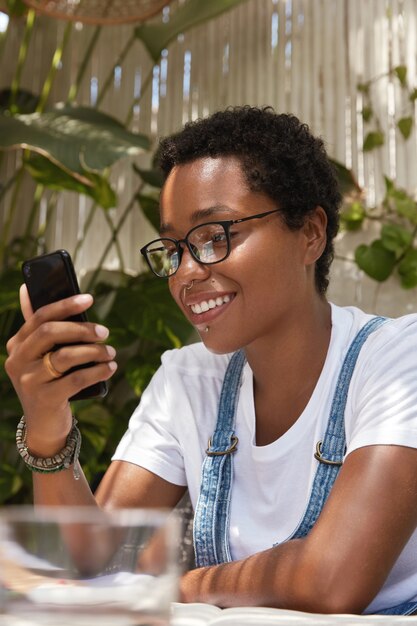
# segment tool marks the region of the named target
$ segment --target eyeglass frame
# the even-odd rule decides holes
[[[259,219],[271,214],[276,213],[281,211],[281,209],[276,209],[242,218],[231,220],[220,220],[202,223],[195,226],[187,232],[184,238],[178,240],[171,237],[160,237],[147,243],[140,250],[153,274],[159,278],[168,279],[175,275],[179,268],[182,260],[184,249],[180,244],[185,244],[193,259],[198,263],[202,265],[212,265],[220,263],[228,258],[232,250],[230,235],[230,230],[231,226],[254,219]],[[209,226],[214,224],[218,224],[222,226],[226,235],[227,251],[226,255],[220,260],[208,262],[201,260],[197,258],[188,239],[191,233],[204,226]],[[178,266],[173,273],[162,276],[154,271],[148,258],[147,253],[147,248],[154,243],[165,240],[172,242],[175,246],[178,257]]]

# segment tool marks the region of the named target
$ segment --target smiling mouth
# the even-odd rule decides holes
[[[198,315],[206,312],[217,307],[219,307],[230,302],[232,298],[229,294],[224,296],[220,296],[214,299],[204,300],[198,303],[190,305],[190,307],[193,313]]]

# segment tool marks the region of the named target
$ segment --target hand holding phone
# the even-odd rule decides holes
[[[80,293],[80,290],[70,255],[66,250],[57,250],[57,251],[30,259],[24,262],[22,268],[25,283],[27,288],[33,311],[47,305]],[[68,400],[75,400],[103,396],[107,393],[107,385],[105,381],[100,381],[82,390]],[[81,313],[68,318],[68,321],[83,322],[88,322],[86,313]],[[67,375],[75,370],[93,366],[95,363],[89,362],[67,370],[63,375]],[[53,350],[59,349],[63,345],[56,345]]]

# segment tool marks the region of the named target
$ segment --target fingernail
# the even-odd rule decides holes
[[[85,304],[90,303],[93,301],[93,297],[89,294],[79,294],[74,297],[74,302],[78,304]]]
[[[116,350],[111,346],[106,346],[106,350],[110,358],[112,359],[114,358],[116,354]]]
[[[95,328],[95,332],[98,337],[102,339],[103,339],[107,338],[109,334],[109,330],[105,327],[101,325],[96,325]]]
[[[114,372],[117,368],[118,367],[116,362],[114,361],[112,361],[108,363],[108,366],[110,370]]]

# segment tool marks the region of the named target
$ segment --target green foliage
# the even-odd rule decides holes
[[[385,137],[383,131],[371,131],[365,137],[363,145],[363,149],[365,152],[370,151],[380,146],[384,145],[385,141]]]
[[[54,104],[47,110],[45,106],[56,70],[56,57],[51,59],[51,69],[44,85],[39,87],[40,96],[21,89],[19,83],[36,14],[29,10],[12,85],[0,91],[0,150],[20,150],[22,164],[9,181],[0,184],[0,201],[10,189],[11,202],[6,211],[7,218],[0,237],[0,504],[31,502],[31,475],[16,452],[15,432],[21,413],[20,403],[4,370],[7,340],[16,333],[23,322],[18,301],[18,290],[22,280],[20,268],[23,259],[44,251],[44,237],[48,222],[38,231],[34,230],[35,216],[45,188],[56,194],[64,190],[89,196],[94,202],[86,219],[85,236],[98,205],[102,209],[111,230],[109,243],[103,242],[103,253],[98,267],[85,280],[95,297],[95,304],[89,316],[111,328],[109,342],[118,349],[118,369],[109,384],[109,394],[104,398],[76,402],[74,408],[84,437],[80,458],[88,480],[95,486],[106,468],[117,443],[126,429],[129,417],[160,361],[160,355],[165,350],[179,347],[190,339],[191,328],[170,297],[166,282],[144,273],[134,277],[124,272],[107,272],[103,269],[108,251],[114,246],[120,250],[119,232],[129,212],[139,208],[156,229],[158,225],[157,198],[162,181],[161,175],[153,169],[144,170],[134,165],[138,178],[138,186],[118,223],[113,223],[106,209],[117,205],[118,200],[108,181],[111,166],[122,157],[131,158],[152,148],[148,136],[130,132],[126,124],[96,109],[80,106]],[[156,63],[160,53],[176,36],[245,0],[185,0],[171,16],[168,25],[145,24],[136,30],[136,36],[142,39]],[[19,197],[22,180],[29,175],[36,183],[32,209],[26,224],[19,223]],[[76,83],[71,86],[68,101],[73,102],[98,37],[96,30],[80,64]],[[10,15],[20,16],[28,10],[21,0],[7,0]],[[68,26],[56,52],[63,53],[70,31]],[[10,239],[11,226],[19,225],[19,236]],[[98,99],[101,103],[104,92],[113,82],[106,80]],[[47,215],[53,214],[55,204],[48,200]]]
[[[360,201],[354,201],[346,206],[345,206],[341,214],[341,222],[345,229],[351,231],[355,231],[360,229],[366,216],[366,212],[364,207]]]
[[[409,116],[410,117],[405,117],[400,119],[397,123],[397,125],[404,139],[408,139],[410,137],[412,129],[413,123],[413,118]]]
[[[64,170],[88,185],[90,181],[82,176],[86,170],[98,172],[112,165],[123,156],[136,156],[150,147],[149,139],[144,135],[133,133],[125,129],[122,124],[113,118],[96,110],[85,107],[57,106],[53,110],[43,113],[19,114],[12,116],[7,112],[0,114],[0,149],[27,148],[41,154]]]
[[[391,251],[386,249],[381,240],[376,240],[370,245],[362,244],[357,247],[355,253],[355,259],[359,267],[372,278],[380,282],[385,281],[392,273],[395,263],[395,256]]]
[[[6,0],[6,5],[8,13],[11,17],[20,17],[25,14],[27,10],[27,6],[25,4],[22,0]]]
[[[379,206],[366,210],[360,190],[345,193],[345,201],[341,216],[342,227],[348,231],[359,231],[371,221],[379,226],[379,237],[370,244],[361,244],[355,249],[354,259],[359,268],[375,281],[382,282],[395,275],[399,280],[402,287],[406,289],[417,288],[417,204],[414,196],[397,186],[395,181],[385,176],[386,194]],[[375,82],[383,78],[393,78],[399,82],[400,88],[406,97],[405,102],[409,112],[396,120],[396,125],[404,141],[410,139],[415,123],[414,103],[417,98],[417,87],[410,88],[407,79],[408,74],[406,66],[401,65],[390,70],[387,74],[357,85],[357,89],[363,96],[362,116],[366,126],[372,124],[373,128],[367,130],[362,150],[367,153],[378,149],[385,144],[385,136],[381,129],[381,125],[375,113],[375,108],[372,98],[372,87]]]
[[[98,204],[105,209],[114,207],[117,203],[117,198],[115,193],[107,179],[100,174],[83,170],[80,178],[69,171],[67,171],[57,165],[52,161],[42,156],[32,154],[28,157],[23,156],[23,161],[26,169],[34,180],[38,183],[49,189],[57,191],[68,190],[91,197]]]
[[[241,3],[243,0],[209,0],[189,0],[183,4],[170,16],[170,20],[165,23],[144,23],[137,27],[135,31],[136,37],[143,42],[154,61],[157,62],[163,50],[179,35],[193,27],[216,17],[222,13]]]
[[[106,325],[112,330],[108,341],[117,348],[119,368],[109,384],[109,392],[105,398],[74,402],[74,409],[84,438],[80,458],[88,479],[94,484],[108,465],[117,442],[126,428],[132,410],[159,363],[161,353],[166,350],[179,347],[189,340],[192,329],[171,298],[165,281],[158,281],[148,274],[133,277],[121,272],[111,272],[106,274],[106,282],[100,282],[94,290],[96,303],[89,317]],[[17,424],[21,414],[20,404],[3,367],[6,357],[5,343],[8,337],[15,333],[23,321],[17,304],[17,290],[22,278],[19,270],[13,270],[2,275],[2,290],[0,296],[0,394],[2,399],[0,413],[0,503],[27,502],[31,500],[31,474],[24,466],[16,452],[14,437]],[[7,284],[5,289],[3,279]]]
[[[356,200],[347,205],[342,212],[341,217],[342,226],[349,231],[359,231],[370,218],[380,224],[380,237],[370,244],[360,244],[355,251],[355,262],[368,276],[379,282],[383,282],[392,275],[397,275],[403,288],[408,289],[417,286],[416,244],[417,226],[417,202],[403,190],[396,187],[393,181],[386,177],[386,194],[381,206],[368,212],[360,201]]]
[[[406,252],[402,260],[398,266],[398,272],[400,276],[402,286],[407,289],[413,288],[417,286],[417,250],[414,248],[409,248]]]

